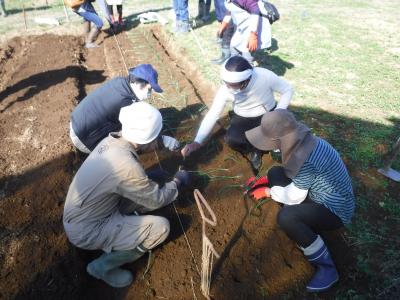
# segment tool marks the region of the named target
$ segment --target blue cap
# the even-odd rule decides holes
[[[156,70],[154,69],[152,65],[148,64],[140,64],[135,67],[136,68],[132,68],[129,70],[129,74],[137,78],[143,79],[149,83],[155,92],[161,93],[164,92],[158,84],[158,74]]]

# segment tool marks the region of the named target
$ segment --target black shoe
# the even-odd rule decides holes
[[[260,152],[256,151],[255,152],[251,152],[250,155],[249,160],[252,166],[255,170],[259,170],[262,164],[262,154]]]

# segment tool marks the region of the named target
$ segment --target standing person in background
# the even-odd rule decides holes
[[[86,1],[76,9],[74,9],[74,12],[81,16],[84,20],[83,26],[83,30],[85,38],[85,48],[95,48],[99,46],[95,42],[99,34],[101,29],[103,26],[103,22],[95,10],[92,4],[95,0],[90,0]]]
[[[269,183],[269,187],[256,187],[250,194],[257,200],[270,196],[274,201],[284,204],[278,214],[277,222],[290,239],[297,243],[310,263],[316,267],[316,272],[307,286],[308,292],[319,292],[330,288],[339,278],[335,265],[327,248],[320,235],[321,231],[336,230],[351,222],[355,206],[355,199],[350,176],[338,152],[326,141],[313,135],[308,127],[296,120],[292,113],[286,110],[279,109],[267,113],[262,117],[261,125],[245,133],[248,140],[253,146],[263,151],[280,150],[282,157],[282,166],[273,167],[268,171],[267,178],[260,178],[255,182],[250,177],[249,182],[254,186],[258,186],[257,182]],[[252,185],[247,188],[253,189]]]
[[[97,3],[102,13],[108,22],[111,29],[112,27],[113,29],[113,21],[112,21],[110,12],[107,5],[106,0],[97,0]]]
[[[205,23],[209,21],[211,17],[210,14],[211,0],[199,0],[198,5],[198,14],[196,17],[196,22],[198,25],[202,25],[202,23]],[[214,0],[215,13],[217,21],[221,23],[225,15],[225,7],[224,0]]]
[[[5,17],[7,16],[7,13],[5,8],[5,4],[4,0],[0,0],[0,16]]]
[[[123,17],[122,19],[123,9],[123,0],[107,0],[108,8],[110,12],[111,18],[112,23],[114,28],[118,27],[123,28],[124,24]],[[113,9],[113,5],[116,5],[118,15],[118,19],[116,20],[115,21]]]
[[[223,32],[228,29],[231,19],[235,27],[234,33],[230,42],[230,55],[234,55],[239,54],[246,58],[251,64],[254,60],[252,53],[260,49],[270,48],[271,44],[271,25],[268,19],[261,16],[258,0],[225,0],[225,6],[227,11],[218,31],[218,36],[222,36]],[[226,48],[222,55],[226,57],[228,53]]]
[[[185,33],[189,32],[190,28],[189,20],[188,1],[189,0],[173,0],[173,6],[176,18],[174,30],[175,33]]]
[[[234,150],[239,152],[244,156],[249,155],[249,160],[254,171],[258,170],[262,163],[262,152],[250,144],[245,136],[245,132],[260,125],[261,119],[265,112],[274,110],[276,108],[286,109],[289,105],[293,94],[293,88],[287,81],[266,69],[258,67],[253,67],[246,59],[241,56],[233,56],[227,60],[221,69],[221,78],[224,83],[220,86],[209,110],[202,121],[195,138],[193,142],[185,146],[181,151],[183,157],[189,156],[193,152],[199,149],[205,142],[223,111],[228,101],[232,102],[233,110],[230,120],[230,126],[227,131],[225,137],[225,142]],[[280,100],[277,102],[274,95],[275,91],[280,94]]]

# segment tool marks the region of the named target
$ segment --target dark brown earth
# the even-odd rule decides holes
[[[129,288],[114,289],[86,274],[85,267],[90,260],[98,256],[99,252],[82,251],[69,244],[64,233],[61,220],[64,200],[74,173],[85,157],[75,152],[69,140],[69,114],[77,103],[90,91],[107,79],[117,74],[124,75],[125,69],[114,38],[102,36],[100,49],[83,50],[79,37],[43,35],[24,39],[14,39],[0,49],[0,136],[3,143],[0,152],[1,167],[0,198],[0,299],[203,299],[199,289],[200,279],[197,269],[201,269],[201,219],[190,191],[180,196],[176,206],[195,259],[193,260],[173,205],[154,213],[168,217],[171,223],[170,239],[152,253],[150,269],[145,275],[147,257],[127,266],[137,278]],[[213,209],[218,219],[217,228],[207,228],[207,234],[222,258],[216,262],[211,293],[214,299],[292,299],[307,298],[303,288],[312,274],[312,269],[294,243],[277,227],[276,220],[279,205],[269,201],[258,209],[252,200],[243,197],[239,185],[252,175],[247,161],[223,144],[223,130],[218,130],[208,145],[184,163],[178,155],[166,152],[160,153],[160,165],[172,175],[181,163],[194,174],[194,186],[201,190]],[[156,98],[153,102],[160,107],[167,124],[165,130],[185,141],[191,141],[199,121],[193,118],[202,108],[202,101],[209,100],[214,88],[201,81],[195,70],[189,70],[187,62],[162,47],[163,35],[157,28],[144,34],[138,28],[134,35],[135,43],[131,44],[124,33],[116,37],[123,52],[128,67],[143,62],[153,63],[159,71],[161,85],[165,90],[165,99],[173,99],[178,92],[189,96],[173,106]],[[349,268],[352,254],[345,241],[346,232],[336,232],[327,236],[340,273],[344,275]],[[157,158],[153,154],[142,157],[145,167],[159,166]],[[271,157],[264,155],[264,167],[272,166]],[[332,292],[322,296],[329,298],[334,295],[335,287]],[[172,80],[180,83],[178,88],[170,84]],[[145,45],[153,51],[143,51],[141,46]]]

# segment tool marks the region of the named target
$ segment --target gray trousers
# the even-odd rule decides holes
[[[170,229],[169,222],[166,218],[149,215],[140,216],[134,215],[122,215],[118,210],[109,217],[98,222],[89,222],[71,223],[64,221],[64,227],[67,235],[71,243],[80,248],[90,250],[102,250],[107,253],[114,251],[132,250],[138,247],[144,252],[153,248],[160,244],[168,237]]]

